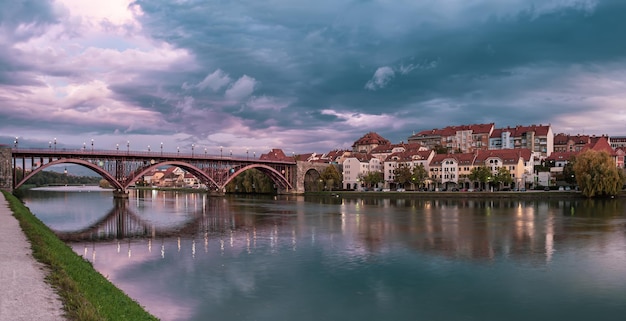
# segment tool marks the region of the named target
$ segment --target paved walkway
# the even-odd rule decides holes
[[[45,272],[42,265],[33,258],[30,245],[19,225],[18,221],[14,218],[4,195],[0,194],[0,321],[43,320],[61,321],[66,320],[63,316],[62,304],[59,298],[50,285],[45,282]]]

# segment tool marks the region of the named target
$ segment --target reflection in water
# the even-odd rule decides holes
[[[303,320],[335,319],[454,320],[460,319],[489,320],[565,319],[585,320],[601,314],[605,320],[617,320],[626,310],[626,220],[623,200],[588,201],[584,200],[545,201],[515,200],[492,200],[354,199],[307,197],[211,197],[206,195],[136,190],[129,200],[113,203],[113,207],[97,219],[73,217],[85,223],[71,231],[63,230],[64,238],[87,240],[73,244],[74,249],[93,262],[96,268],[163,320],[246,320],[294,319]],[[54,229],[58,218],[48,223],[44,214],[37,215]]]

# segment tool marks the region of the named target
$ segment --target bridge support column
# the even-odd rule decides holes
[[[114,198],[117,199],[128,199],[129,197],[128,191],[124,190],[115,190],[113,193]]]
[[[13,177],[12,152],[11,148],[6,146],[0,146],[0,190],[12,191],[14,186]]]

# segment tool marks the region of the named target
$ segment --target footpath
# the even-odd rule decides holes
[[[62,304],[58,295],[49,284],[45,282],[45,267],[33,258],[30,244],[20,227],[18,222],[15,218],[4,195],[0,194],[0,321],[26,321],[39,320],[64,321]]]

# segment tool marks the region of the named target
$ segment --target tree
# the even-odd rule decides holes
[[[429,176],[427,171],[421,162],[420,164],[414,167],[413,170],[411,179],[414,184],[417,184],[417,186],[421,186]]]
[[[490,170],[485,166],[480,166],[478,167],[473,167],[471,171],[469,176],[470,180],[475,181],[482,183],[484,189],[486,183],[492,175]]]
[[[447,148],[440,145],[435,145],[433,149],[434,150],[436,154],[448,154],[448,150]]]
[[[343,177],[342,179],[342,175],[337,169],[334,165],[328,165],[322,172],[320,176],[325,182],[327,187],[331,190],[338,188],[339,188],[342,183]]]
[[[590,150],[581,153],[577,156],[573,165],[576,180],[583,195],[589,198],[597,196],[610,196],[618,194],[625,182],[623,172],[618,169],[608,153],[601,151],[599,152]]]
[[[381,182],[383,181],[383,173],[379,171],[372,171],[365,174],[363,174],[359,175],[360,180],[364,182],[365,185],[369,187],[376,186]]]
[[[399,167],[394,170],[394,181],[400,185],[404,187],[404,184],[411,181],[412,177],[412,173],[409,167],[404,165],[400,165]]]
[[[563,168],[563,180],[567,183],[571,185],[577,184],[576,183],[575,173],[574,171],[573,164],[575,161],[575,157],[572,157],[569,161]]]
[[[494,183],[497,183],[499,188],[503,187],[502,186],[502,185],[506,186],[510,186],[510,185],[513,181],[510,171],[505,167],[503,166],[498,168],[498,172],[494,175]]]

